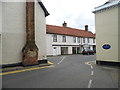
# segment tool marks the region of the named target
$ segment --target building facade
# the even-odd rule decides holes
[[[47,33],[46,31],[47,35],[47,55],[58,55],[73,54],[79,54],[81,53],[83,49],[88,48],[95,51],[96,45],[95,35],[92,32],[88,31],[88,25],[85,26],[85,30],[83,30],[67,27],[67,23],[64,22],[62,27],[59,26],[47,25]]]
[[[1,36],[2,42],[0,42],[0,43],[2,46],[2,62],[0,64],[4,65],[11,64],[21,63],[23,58],[22,57],[22,50],[26,43],[26,2],[0,2],[0,3],[2,6],[2,8],[0,12],[2,12],[2,29]],[[46,41],[46,19],[45,17],[49,15],[49,14],[45,8],[42,2],[39,2],[36,0],[35,5],[35,38],[36,44],[39,50],[38,53],[38,60],[42,60],[47,59],[46,56],[46,42],[42,42],[45,41]]]
[[[96,61],[99,62],[120,62],[119,59],[120,61],[120,54],[119,56],[120,48],[120,44],[119,44],[120,42],[118,38],[120,38],[119,35],[120,37],[120,0],[109,0],[109,1],[105,3],[105,4],[95,8],[95,12],[94,10],[95,16],[96,32],[96,59],[97,57]]]

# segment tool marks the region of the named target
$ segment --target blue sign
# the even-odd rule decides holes
[[[104,50],[105,49],[110,49],[112,47],[108,44],[106,44],[102,46]]]

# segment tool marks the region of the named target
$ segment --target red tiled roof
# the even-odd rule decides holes
[[[95,36],[92,32],[78,29],[67,27],[63,27],[50,25],[46,25],[46,33],[57,34],[67,35],[74,36],[84,37],[95,38]]]

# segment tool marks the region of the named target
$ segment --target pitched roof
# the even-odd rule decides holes
[[[115,6],[120,5],[120,0],[109,0],[109,1],[102,5],[94,8],[96,9],[92,12],[95,13],[99,11],[102,10]]]
[[[54,34],[58,34],[62,35],[60,34],[64,35],[75,36],[84,37],[95,38],[95,36],[92,32],[78,29],[67,27],[63,27],[51,25],[46,25],[46,33]]]

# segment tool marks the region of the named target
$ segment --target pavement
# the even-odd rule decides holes
[[[98,68],[101,69],[101,70],[109,73],[111,77],[113,82],[114,82],[115,87],[119,87],[120,89],[120,87],[119,83],[120,85],[119,80],[119,76],[120,72],[118,71],[120,71],[120,67],[107,65],[96,65],[96,61],[88,61],[90,62],[85,62],[86,65],[91,65],[89,66],[93,65],[97,68],[96,69]]]
[[[110,66],[106,66],[96,65],[95,62],[96,56],[94,55],[66,55],[64,56],[48,57],[48,59],[51,63],[52,61],[51,65],[43,66],[34,66],[29,68],[16,70],[14,71],[9,71],[8,69],[8,72],[12,72],[14,73],[9,73],[2,75],[3,83],[2,83],[3,88],[118,88],[118,74],[119,68],[114,67]],[[7,72],[2,72],[5,73]]]
[[[27,71],[39,69],[43,68],[54,67],[50,65],[53,65],[53,63],[49,61],[47,62],[49,63],[42,64],[31,66],[23,67],[23,66],[9,67],[4,68],[0,69],[0,73],[1,71],[0,75],[4,75],[16,73]]]

